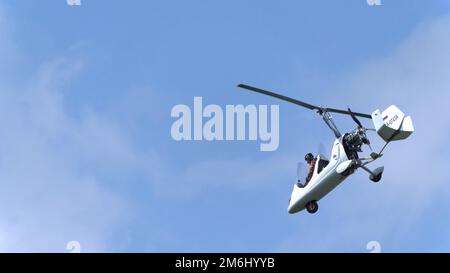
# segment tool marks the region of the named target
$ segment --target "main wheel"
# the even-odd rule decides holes
[[[370,180],[375,183],[378,183],[382,178],[382,173],[379,174],[375,176],[370,176]]]
[[[318,205],[316,201],[310,201],[310,202],[306,204],[306,208],[308,212],[308,213],[313,214],[315,214],[318,210]]]

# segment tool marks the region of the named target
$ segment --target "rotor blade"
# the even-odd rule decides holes
[[[336,109],[332,108],[324,108],[325,111],[330,112],[342,114],[349,115],[351,115],[351,113],[345,110]],[[354,115],[360,117],[365,118],[372,119],[371,115],[355,112],[353,112]]]
[[[275,93],[261,89],[243,84],[239,84],[238,87],[252,91],[266,95],[273,97],[292,103],[306,108],[312,110],[320,110],[321,108],[304,102]]]
[[[361,123],[356,117],[354,113],[352,112],[350,108],[348,108],[349,113],[350,111],[351,118],[354,120],[355,124],[356,122],[359,128],[363,128],[362,124]]]
[[[269,91],[258,88],[243,84],[239,84],[238,87],[259,93],[273,97],[292,103],[306,108],[312,110],[316,110],[336,113],[348,115],[352,114],[346,110],[343,110],[331,108],[324,108],[320,107],[307,103],[298,100],[282,95]],[[357,113],[352,113],[356,116],[371,119],[371,115],[359,113],[355,112]]]
[[[369,142],[368,144],[367,144],[372,152],[373,152],[373,150]]]

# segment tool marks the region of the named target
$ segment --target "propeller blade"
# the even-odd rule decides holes
[[[325,145],[321,142],[318,147],[318,155],[326,156]]]
[[[356,117],[354,113],[352,112],[350,108],[348,108],[348,110],[352,118],[357,124],[359,128],[363,128],[362,124],[361,123]]]
[[[303,163],[299,162],[298,161],[297,168],[297,182],[301,182],[302,177]]]

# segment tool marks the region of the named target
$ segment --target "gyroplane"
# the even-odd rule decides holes
[[[318,202],[345,180],[359,169],[363,170],[369,174],[369,179],[375,183],[380,181],[383,175],[384,167],[379,167],[373,170],[369,169],[368,165],[381,158],[388,144],[394,141],[406,140],[414,131],[414,126],[411,117],[404,114],[400,109],[393,105],[382,112],[376,109],[371,115],[362,113],[354,112],[349,108],[345,110],[318,106],[307,103],[279,94],[243,84],[239,84],[238,87],[283,100],[316,112],[331,130],[336,138],[333,145],[330,158],[326,158],[324,155],[320,154],[310,160],[311,164],[307,181],[302,184],[300,176],[298,177],[292,192],[288,207],[288,212],[293,215],[306,209],[309,213],[314,214],[318,211]],[[331,113],[349,115],[357,125],[357,128],[350,132],[343,134],[339,131],[333,120]],[[377,133],[385,143],[381,148],[379,152],[373,152],[370,141],[367,135],[367,131],[373,131]],[[370,129],[364,127],[358,117],[372,120],[374,128]],[[362,145],[368,145],[371,151],[370,156],[362,156]]]

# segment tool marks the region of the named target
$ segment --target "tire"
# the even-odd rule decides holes
[[[369,178],[370,178],[370,180],[376,183],[377,183],[381,180],[383,175],[384,167],[379,167],[381,168],[377,168],[373,173],[374,174],[371,174]],[[377,175],[374,175],[375,174]]]
[[[380,173],[380,174],[374,177],[371,177],[370,180],[375,183],[378,183],[382,178],[382,173]]]
[[[318,211],[319,207],[316,201],[310,201],[310,202],[306,204],[306,209],[310,214],[314,214]]]

